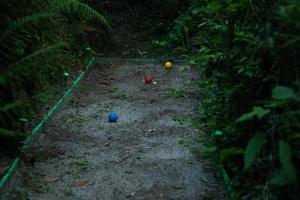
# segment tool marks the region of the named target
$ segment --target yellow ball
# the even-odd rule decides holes
[[[172,63],[170,62],[165,62],[164,66],[166,70],[167,69],[171,69],[172,67]]]

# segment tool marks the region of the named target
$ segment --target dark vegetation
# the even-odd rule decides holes
[[[201,150],[201,156],[212,155],[224,165],[229,174],[233,188],[236,192],[235,199],[299,199],[299,174],[298,170],[300,162],[300,97],[299,93],[300,83],[300,2],[296,0],[167,0],[140,1],[136,0],[112,1],[103,2],[92,0],[84,2],[99,12],[110,11],[116,4],[134,19],[135,31],[143,33],[145,38],[153,38],[149,41],[152,51],[188,58],[191,66],[198,67],[204,77],[197,82],[203,97],[199,106],[199,118],[196,125],[207,134],[206,148]],[[0,83],[0,118],[1,122],[0,137],[0,149],[16,149],[20,141],[25,137],[22,118],[30,119],[34,114],[33,104],[34,96],[45,90],[51,85],[62,85],[63,72],[76,64],[83,63],[87,55],[85,48],[91,46],[98,52],[109,46],[111,34],[108,23],[102,16],[76,0],[52,1],[31,0],[13,1],[1,2],[0,9],[1,16],[0,57],[1,66]],[[97,33],[90,35],[91,30]]]
[[[86,5],[74,0],[51,0],[47,1],[37,0],[14,1],[1,1],[0,8],[1,21],[0,52],[0,62],[1,66],[0,85],[1,92],[0,97],[0,121],[1,125],[0,132],[0,147],[10,148],[15,149],[22,140],[26,137],[24,125],[28,119],[35,115],[32,105],[35,96],[39,92],[45,90],[51,86],[57,87],[63,83],[63,72],[68,70],[73,66],[80,65],[85,57],[84,47],[87,47],[84,38],[85,31],[89,21],[96,21],[101,31],[101,38],[100,43],[109,36],[108,32],[110,28],[108,23],[104,17]]]

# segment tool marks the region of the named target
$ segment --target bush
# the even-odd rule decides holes
[[[228,171],[239,199],[297,199],[299,192],[298,182],[299,174],[296,170],[299,164],[300,137],[299,133],[300,105],[299,87],[300,43],[299,37],[300,27],[300,1],[287,0],[281,1],[235,0],[207,0],[205,1],[191,1],[190,8],[175,21],[174,26],[167,37],[168,42],[186,49],[193,63],[198,65],[204,76],[199,85],[204,96],[200,108],[200,116],[209,134],[221,129],[223,134],[209,146],[216,145],[222,161]]]

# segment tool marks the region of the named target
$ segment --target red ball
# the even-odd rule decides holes
[[[147,84],[151,84],[153,79],[152,80],[152,76],[150,75],[146,75],[144,78],[145,83]]]

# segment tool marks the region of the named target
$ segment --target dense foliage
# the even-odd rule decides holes
[[[48,86],[46,85],[57,83],[63,79],[63,71],[75,64],[77,65],[81,63],[83,59],[83,47],[88,45],[80,40],[89,21],[96,22],[102,31],[103,41],[108,34],[110,27],[105,18],[100,14],[86,5],[77,0],[51,0],[47,1],[39,0],[27,0],[19,1],[13,0],[11,1],[1,1],[0,6],[0,23],[1,27],[0,34],[0,63],[1,67],[0,82],[0,148],[4,146],[9,147],[16,150],[19,143],[22,139],[26,137],[24,133],[24,122],[33,114],[32,105],[32,99],[35,94]]]
[[[180,46],[191,59],[191,64],[197,65],[203,73],[203,79],[197,83],[201,89],[203,96],[199,110],[204,129],[214,136],[204,151],[211,152],[218,151],[222,162],[229,173],[238,199],[297,199],[299,195],[299,174],[296,170],[300,163],[299,151],[300,147],[300,114],[299,77],[300,53],[299,49],[300,45],[299,35],[300,31],[300,2],[293,0],[260,1],[256,0],[196,0],[190,2],[190,8],[176,20],[172,30],[160,42],[168,45],[172,48]]]

